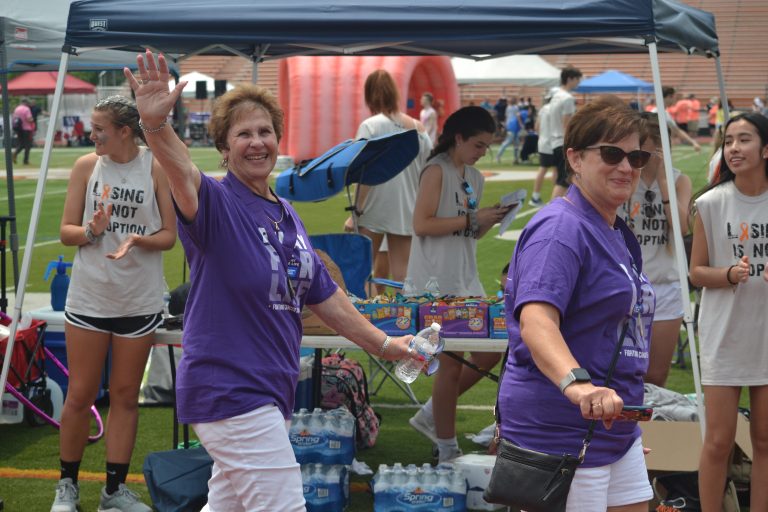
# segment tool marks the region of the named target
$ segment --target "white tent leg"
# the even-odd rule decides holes
[[[15,297],[14,310],[2,371],[0,375],[0,389],[4,392],[19,321],[21,317],[21,311],[30,268],[33,250],[46,183],[49,163],[54,139],[55,122],[50,122],[47,130],[44,149],[37,184],[34,202],[31,214],[24,255]],[[69,54],[63,52],[59,68],[55,93],[50,112],[50,120],[58,119],[59,112],[68,63]]]
[[[715,59],[716,73],[717,74],[719,91],[724,115],[724,123],[727,123],[730,118],[730,112],[727,95],[726,95],[724,79],[719,55],[714,58]]]
[[[660,129],[666,178],[669,185],[669,193],[670,209],[673,213],[671,221],[672,227],[672,235],[671,240],[674,245],[684,311],[684,321],[686,325],[697,401],[697,408],[702,438],[704,437],[705,421],[703,399],[700,380],[700,373],[696,343],[693,330],[693,318],[690,305],[690,294],[688,286],[687,258],[685,253],[680,219],[676,212],[678,212],[678,203],[675,191],[673,169],[671,155],[671,145],[667,125],[667,114],[664,106],[657,49],[656,44],[652,42],[648,44],[653,77],[654,86]]]

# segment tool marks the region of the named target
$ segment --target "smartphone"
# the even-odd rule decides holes
[[[615,419],[618,421],[647,421],[651,420],[653,412],[653,408],[645,405],[633,406],[625,405],[622,410],[621,414]]]

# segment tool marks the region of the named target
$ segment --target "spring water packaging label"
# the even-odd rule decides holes
[[[348,474],[345,466],[339,465],[307,464],[302,469],[303,491],[306,503],[307,512],[342,512],[348,502]]]
[[[326,424],[323,411],[319,409],[315,409],[312,413],[296,413],[293,418],[291,427],[289,431],[289,438],[297,460],[298,464],[317,463],[322,462],[327,450],[328,442],[328,435],[326,429]]]

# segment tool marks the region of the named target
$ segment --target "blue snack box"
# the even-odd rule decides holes
[[[383,331],[388,335],[396,336],[400,336],[408,334],[416,334],[418,331],[418,305],[414,303],[359,303],[355,305],[359,312],[374,325]]]
[[[506,326],[505,307],[504,302],[491,305],[489,308],[489,337],[493,339],[507,339],[508,335]]]

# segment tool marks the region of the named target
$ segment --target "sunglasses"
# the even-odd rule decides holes
[[[643,168],[648,162],[652,154],[642,150],[635,150],[627,153],[622,149],[616,146],[604,145],[599,146],[591,146],[584,149],[587,150],[599,150],[601,158],[607,165],[618,165],[626,158],[631,167],[638,169]]]
[[[477,201],[474,195],[474,191],[471,185],[466,181],[462,181],[462,188],[467,196],[467,202],[468,208],[473,210],[477,209]]]

